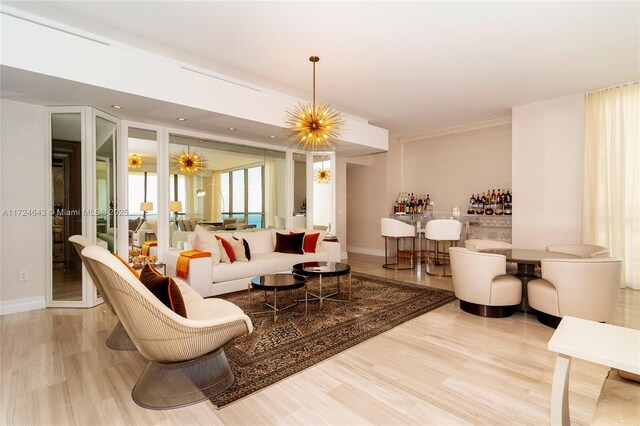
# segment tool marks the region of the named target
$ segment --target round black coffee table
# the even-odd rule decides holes
[[[306,289],[306,277],[301,275],[284,273],[280,274],[271,274],[254,277],[248,287],[248,291],[249,305],[251,305],[251,289],[260,290],[264,292],[264,302],[266,306],[272,309],[272,311],[252,312],[249,314],[259,314],[273,312],[274,318],[274,322],[277,321],[277,313],[284,310],[298,305],[299,297],[298,297],[288,305],[283,307],[278,307],[277,302],[277,296],[278,292],[296,290],[305,287],[305,315],[307,312],[307,303],[308,297]],[[272,305],[267,300],[267,292],[271,292],[270,291],[274,293]]]
[[[292,269],[293,273],[308,277],[317,276],[319,279],[319,294],[307,293],[313,297],[307,301],[319,301],[319,308],[321,309],[324,300],[330,301],[343,302],[351,301],[351,285],[352,285],[350,265],[338,262],[328,262],[321,261],[317,262],[307,262],[295,264]],[[337,290],[331,294],[323,295],[323,277],[337,277]],[[340,276],[349,275],[349,295],[348,299],[341,299],[333,297],[340,293]]]

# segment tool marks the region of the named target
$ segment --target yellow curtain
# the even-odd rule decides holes
[[[213,220],[218,221],[222,221],[222,211],[223,201],[221,192],[220,187],[220,177],[221,175],[219,171],[213,171],[211,178],[211,183],[212,187],[208,188],[211,194],[211,208],[212,216]]]
[[[586,112],[585,121],[586,125],[584,191],[583,196],[583,242],[601,245],[610,248],[612,256],[624,258],[623,281],[620,286],[626,285],[635,289],[640,289],[640,95],[640,84],[637,83],[588,93],[585,102]]]

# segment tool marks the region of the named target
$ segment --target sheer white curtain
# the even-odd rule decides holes
[[[583,222],[583,242],[606,246],[610,248],[612,256],[624,258],[623,282],[621,286],[625,285],[640,290],[640,91],[640,85],[636,83],[618,87],[591,92],[586,95],[586,129]]]
[[[265,219],[264,228],[270,227],[276,227],[275,219],[277,200],[277,178],[276,160],[265,160],[265,170],[264,174],[265,178],[264,187],[264,197]]]
[[[223,207],[224,200],[220,197],[222,197],[222,193],[220,187],[220,179],[221,173],[218,171],[213,171],[211,178],[211,187],[207,188],[211,194],[211,207],[212,217],[214,221],[222,221],[222,216]]]

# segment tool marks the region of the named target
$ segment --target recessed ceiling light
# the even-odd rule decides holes
[[[112,107],[112,108],[120,110],[124,108],[123,107],[119,105],[114,104],[110,106]]]
[[[182,117],[179,117],[175,119],[179,121],[183,122],[188,120],[187,119]]]
[[[273,139],[273,138],[277,138],[275,137],[277,136],[273,135],[268,136]]]
[[[231,131],[235,131],[237,129],[233,127],[228,127],[227,129]]]

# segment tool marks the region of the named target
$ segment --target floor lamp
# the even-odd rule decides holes
[[[222,220],[222,215],[224,211],[224,198],[223,194],[221,190],[218,185],[212,184],[208,184],[203,188],[206,188],[210,186],[212,186],[217,189],[220,195],[222,207],[221,208],[221,218]],[[199,197],[203,197],[207,194],[206,193],[205,189],[198,189],[196,192],[196,196]]]

